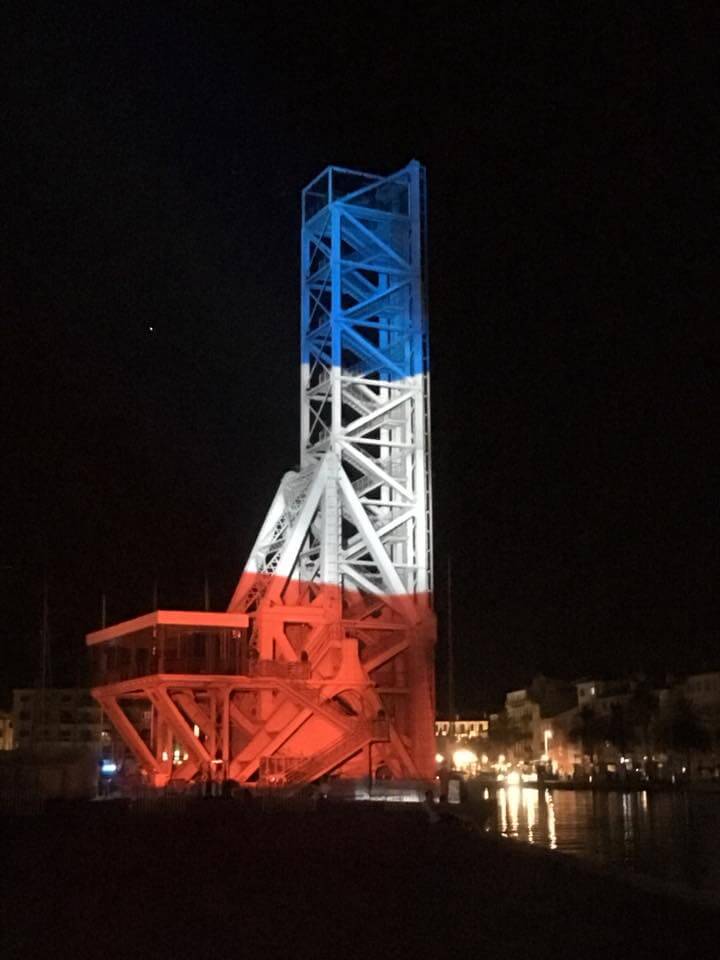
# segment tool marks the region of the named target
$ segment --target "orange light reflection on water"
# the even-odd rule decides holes
[[[545,801],[547,813],[547,825],[549,846],[551,850],[557,849],[557,840],[556,829],[555,812],[552,794],[550,790],[545,790]]]
[[[498,817],[500,832],[504,836],[523,839],[530,843],[543,842],[543,836],[547,833],[547,842],[550,849],[557,849],[557,842],[555,813],[551,791],[545,790],[541,796],[537,789],[518,785],[509,785],[497,789]]]

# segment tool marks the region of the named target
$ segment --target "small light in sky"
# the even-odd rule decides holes
[[[151,324],[148,328],[149,332],[154,332],[154,328]]]

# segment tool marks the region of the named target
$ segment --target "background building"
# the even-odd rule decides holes
[[[13,747],[13,717],[11,711],[0,710],[0,750],[11,750]]]
[[[458,717],[453,723],[453,734],[456,741],[476,740],[487,739],[488,733],[489,722],[488,718],[468,719]],[[437,738],[447,738],[450,733],[451,721],[446,719],[440,719],[435,721],[435,732]]]
[[[682,692],[686,699],[710,722],[717,719],[720,712],[720,671],[714,671],[688,675],[682,685]]]
[[[584,677],[569,685],[540,675],[534,678],[528,687],[508,692],[502,712],[491,715],[488,736],[488,754],[496,758],[503,754],[512,763],[543,765],[559,777],[625,778],[650,776],[656,778],[720,777],[720,670],[677,677],[649,678],[640,674],[617,677]]]
[[[50,688],[42,690],[31,688],[13,690],[13,702],[14,746],[18,749],[85,745],[94,750],[99,758],[102,753],[103,745],[108,746],[110,742],[110,725],[103,718],[101,710],[86,688]]]
[[[507,724],[507,746],[518,759],[529,761],[540,758],[548,752],[548,730],[552,730],[551,718],[574,709],[577,705],[577,695],[573,687],[564,681],[547,677],[541,674],[534,677],[527,688],[511,691],[506,695],[505,706],[505,716]]]

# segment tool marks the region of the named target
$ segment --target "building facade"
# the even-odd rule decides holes
[[[552,717],[563,715],[577,706],[576,691],[564,681],[547,677],[541,674],[534,677],[527,688],[508,692],[505,701],[505,713],[509,727],[516,733],[516,739],[512,746],[515,756],[529,761],[545,757],[549,750],[549,739],[553,736]]]
[[[468,740],[483,739],[487,739],[489,723],[488,718],[471,719],[459,718],[452,722],[453,730],[453,736],[458,742]],[[451,721],[444,719],[435,720],[435,733],[437,738],[446,738],[450,735]]]
[[[557,776],[624,778],[635,776],[669,779],[693,777],[720,777],[720,671],[708,671],[677,677],[665,677],[654,681],[640,674],[612,678],[584,677],[568,685],[538,675],[527,688],[507,692],[503,713],[491,717],[489,742],[501,745],[514,763],[544,764]]]
[[[714,671],[688,675],[682,685],[682,694],[703,717],[712,720],[720,714],[720,671]]]
[[[13,690],[12,722],[14,729],[13,746],[19,749],[29,749],[41,747],[51,747],[55,748],[85,746],[93,750],[99,758],[103,755],[109,755],[111,743],[110,726],[103,716],[100,708],[86,688],[52,688],[41,690],[33,688]]]
[[[578,709],[588,708],[596,711],[599,715],[608,716],[617,708],[624,708],[631,699],[638,686],[638,679],[630,677],[607,680],[601,679],[583,679],[575,681],[573,685],[577,692],[577,705]]]
[[[14,739],[13,736],[13,716],[11,711],[0,710],[0,750],[12,750]]]

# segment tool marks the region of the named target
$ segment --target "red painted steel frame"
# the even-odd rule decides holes
[[[195,779],[300,785],[332,772],[348,777],[375,775],[402,778],[427,778],[433,775],[433,722],[432,671],[434,619],[428,605],[405,601],[405,610],[356,595],[353,609],[341,611],[338,590],[317,591],[310,603],[277,604],[252,616],[239,613],[212,614],[159,611],[89,635],[87,643],[104,654],[93,693],[136,758],[148,782],[156,786]],[[144,736],[123,707],[139,700],[148,706],[152,721]],[[124,651],[124,667],[112,670],[107,654],[111,649]],[[186,653],[198,640],[203,648],[202,663]],[[257,640],[250,644],[250,625]],[[214,661],[208,647],[215,643]],[[241,665],[243,672],[226,672]]]

